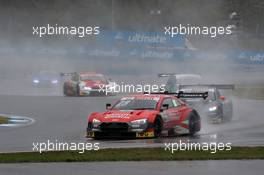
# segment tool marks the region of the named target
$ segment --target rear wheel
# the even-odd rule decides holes
[[[198,131],[200,130],[200,119],[199,115],[193,112],[192,111],[189,115],[189,134],[192,136]]]
[[[76,86],[75,96],[79,96],[80,94],[80,88],[78,83]]]
[[[161,136],[162,128],[162,121],[160,117],[158,117],[155,119],[154,126],[154,135],[155,139],[156,137],[160,137]]]

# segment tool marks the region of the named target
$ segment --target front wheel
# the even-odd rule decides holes
[[[161,136],[162,128],[162,121],[159,117],[155,120],[154,125],[154,137],[156,138]]]
[[[75,96],[79,97],[78,96],[80,95],[80,88],[78,83],[76,86]]]
[[[192,136],[197,132],[200,130],[200,119],[199,115],[192,112],[189,114],[189,134]]]

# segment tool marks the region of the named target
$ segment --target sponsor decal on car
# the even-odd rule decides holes
[[[123,114],[109,114],[104,117],[105,118],[130,118],[130,114],[125,113]]]
[[[95,137],[95,136],[94,132],[87,132],[87,136],[85,136],[89,138],[90,137]]]
[[[144,132],[136,133],[136,137],[139,138],[153,137],[154,137],[154,132],[152,131],[150,132]]]

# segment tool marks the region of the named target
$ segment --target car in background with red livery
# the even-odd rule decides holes
[[[105,90],[107,88],[111,88],[112,84],[113,84],[109,78],[102,74],[93,72],[75,72],[73,73],[61,73],[61,76],[65,77],[69,77],[70,78],[65,78],[66,80],[63,85],[63,94],[66,96],[102,96],[106,95]],[[109,94],[112,95],[114,94]]]
[[[200,131],[201,125],[200,117],[197,111],[180,99],[186,97],[191,94],[187,94],[174,93],[174,95],[168,94],[160,94],[139,94],[123,97],[112,106],[110,104],[106,104],[107,111],[101,113],[97,112],[92,113],[88,118],[87,135],[88,138],[120,138],[124,137],[143,138],[153,138],[165,135],[179,135],[186,134],[193,135],[197,132]],[[190,96],[203,97],[204,94],[193,94]]]

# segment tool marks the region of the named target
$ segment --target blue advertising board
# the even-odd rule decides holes
[[[95,56],[103,56],[126,57],[151,58],[173,58],[175,57],[182,58],[185,51],[186,50],[185,45],[185,37],[182,35],[171,37],[161,32],[149,32],[115,31],[101,31],[100,35],[97,35],[95,48],[90,48],[89,54]]]
[[[259,64],[264,65],[264,51],[237,51],[233,52],[230,56],[236,63],[245,64]]]

